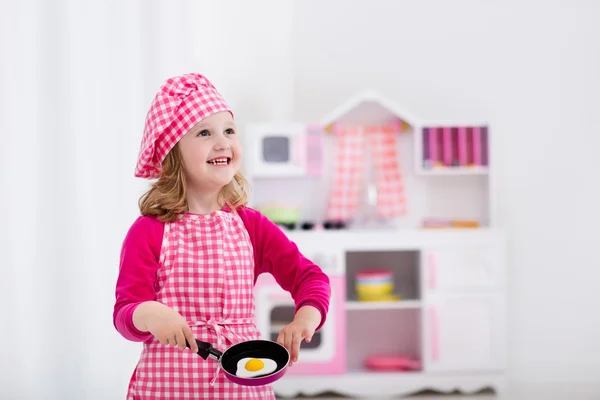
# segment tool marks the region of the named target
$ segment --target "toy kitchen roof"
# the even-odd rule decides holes
[[[336,123],[357,125],[355,124],[362,124],[391,123],[396,121],[400,121],[404,131],[416,127],[476,126],[484,126],[488,125],[486,122],[478,121],[431,120],[422,118],[373,90],[367,90],[357,94],[321,118],[320,124],[329,130]]]

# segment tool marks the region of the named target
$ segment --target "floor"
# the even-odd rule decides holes
[[[424,396],[416,396],[400,398],[352,398],[354,400],[413,400],[539,400],[598,400],[598,397],[584,396],[573,397],[564,395],[565,396],[555,396],[551,395],[542,397],[537,397],[533,398],[525,395],[508,395],[499,397],[492,395],[476,395],[464,396],[442,395],[428,395]],[[349,399],[351,398],[340,397],[303,397],[297,399],[308,400],[338,400]]]
[[[508,393],[497,396],[492,393],[484,393],[473,395],[439,395],[431,393],[408,397],[380,398],[382,397],[349,398],[341,396],[331,395],[327,395],[316,397],[299,397],[296,399],[309,400],[342,400],[346,399],[361,400],[597,400],[600,398],[597,391],[593,394],[586,394],[585,390],[581,391],[577,394],[573,392],[573,388],[565,388],[558,390],[554,389],[547,392],[536,390],[534,394],[529,392],[513,393]]]
[[[377,397],[369,398],[364,397],[362,398],[334,397],[329,396],[319,397],[299,397],[295,399],[302,400],[342,400],[346,399],[351,400],[500,400],[500,398],[492,396],[487,395],[475,396],[444,396],[428,395],[426,396],[415,396],[400,398],[375,398]]]
[[[391,399],[414,400],[539,400],[598,400],[598,397],[585,396],[581,397],[561,396],[554,396],[550,395],[539,398],[534,398],[524,395],[510,395],[497,397],[493,395],[479,395],[463,396],[443,395],[439,396],[435,395],[428,395],[426,396],[417,396],[401,398],[393,398]],[[308,398],[304,397],[303,400],[342,400],[348,398],[340,397],[324,397]],[[353,398],[353,400],[392,400],[389,398]]]

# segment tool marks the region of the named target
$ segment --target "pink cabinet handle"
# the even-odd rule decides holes
[[[439,360],[439,320],[437,308],[433,307],[428,311],[430,312],[431,334],[431,357],[433,361]]]
[[[435,289],[437,285],[437,258],[435,254],[436,253],[430,252],[428,255],[429,278],[429,288],[431,289]]]

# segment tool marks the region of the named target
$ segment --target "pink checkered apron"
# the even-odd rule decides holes
[[[375,184],[377,191],[377,207],[378,215],[383,218],[397,217],[406,213],[406,202],[403,183],[397,153],[397,134],[396,129],[392,124],[382,126],[350,127],[337,126],[335,133],[337,138],[337,147],[336,163],[327,211],[327,219],[346,222],[355,218],[360,202],[362,186],[367,168],[365,150],[370,149],[373,169],[375,173]]]
[[[165,224],[160,260],[161,266],[158,272],[156,282],[157,300],[177,310],[188,321],[196,338],[210,343],[219,350],[224,351],[235,343],[260,338],[254,322],[254,308],[253,295],[254,271],[253,248],[242,220],[237,214],[223,211],[217,211],[208,215],[187,214],[180,220]],[[171,399],[275,399],[271,385],[256,387],[247,387],[230,382],[220,368],[218,362],[210,358],[205,360],[188,349],[183,351],[170,346],[162,345],[156,338],[144,344],[142,354],[130,382],[127,400]]]

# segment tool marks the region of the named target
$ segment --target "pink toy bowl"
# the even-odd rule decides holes
[[[377,371],[410,371],[421,370],[422,364],[419,360],[415,360],[409,357],[401,355],[374,355],[369,357],[365,361],[365,366],[369,369]]]
[[[372,282],[374,283],[389,282],[392,280],[393,275],[391,270],[381,269],[376,270],[367,270],[358,272],[356,276],[357,282],[363,283]]]

